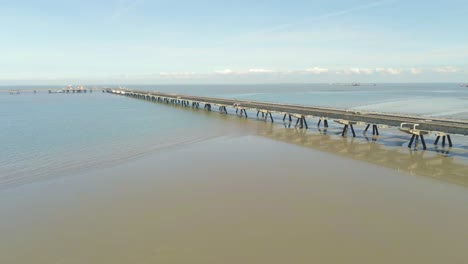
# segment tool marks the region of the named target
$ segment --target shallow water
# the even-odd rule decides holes
[[[123,164],[0,191],[0,207],[2,214],[0,221],[0,263],[58,263],[62,264],[81,263],[286,263],[463,263],[468,257],[466,250],[468,246],[468,194],[466,188],[422,177],[417,177],[372,165],[257,136],[243,136],[239,135],[206,140],[198,143],[188,144],[181,148],[157,153]]]
[[[110,163],[117,163],[121,160],[139,156],[149,152],[218,135],[224,128],[212,125],[207,116],[179,112],[163,106],[153,105],[125,98],[110,97],[100,93],[69,95],[61,94],[27,94],[16,96],[0,96],[1,111],[3,120],[0,135],[2,139],[2,154],[0,158],[0,185],[39,177],[64,174],[68,172]],[[203,126],[197,125],[205,119]]]
[[[53,177],[84,170],[116,164],[129,159],[135,159],[153,152],[170,148],[209,138],[233,134],[262,134],[270,128],[267,124],[252,122],[257,118],[252,118],[247,121],[231,116],[225,117],[215,113],[177,109],[173,107],[98,92],[83,94],[53,94],[24,92],[18,95],[11,95],[6,92],[0,93],[0,138],[2,138],[2,148],[0,158],[0,188],[16,185],[47,177]],[[381,84],[375,86],[351,86],[320,84],[305,84],[303,85],[183,86],[131,86],[130,88],[213,96],[303,104],[400,112],[440,116],[446,114],[450,117],[465,118],[465,112],[468,107],[468,89],[452,84]],[[392,147],[398,147],[409,155],[404,147],[409,138],[400,134],[394,129],[381,130],[382,136],[377,138],[359,137],[354,141],[359,142],[364,140]],[[466,150],[468,143],[465,137],[454,136],[455,148],[451,149],[433,147],[429,143],[429,157],[434,152],[462,163],[467,156]],[[327,133],[334,135],[333,140],[340,140],[338,128],[332,126]],[[282,117],[275,117],[275,127],[282,127]],[[36,89],[37,87],[16,87],[16,89]],[[306,133],[317,133],[316,127]],[[1,91],[7,91],[10,87],[2,87]],[[451,173],[446,172],[447,177],[451,177]]]
[[[12,95],[0,93],[1,140],[0,175],[0,263],[74,264],[79,263],[336,263],[463,263],[467,259],[468,235],[468,146],[466,138],[454,136],[455,147],[451,148],[429,146],[427,151],[407,149],[408,137],[393,128],[380,130],[381,136],[340,137],[341,128],[332,123],[328,130],[301,130],[282,122],[282,117],[275,117],[275,123],[264,122],[251,113],[249,119],[240,118],[229,108],[230,116],[101,93],[83,94],[28,94]],[[266,100],[284,100],[294,103],[348,107],[373,107],[377,105],[405,105],[407,94],[400,96],[393,86],[382,92],[365,92],[372,87],[337,87],[299,85],[295,86],[229,86],[185,87],[161,86],[150,89],[194,94]],[[450,88],[436,84],[432,92],[416,86],[406,93],[423,96],[413,100],[423,100],[427,94],[443,94],[439,100],[453,101],[464,100],[465,92],[434,92]],[[439,109],[461,116],[460,104],[447,104]],[[420,112],[430,113],[432,108]]]

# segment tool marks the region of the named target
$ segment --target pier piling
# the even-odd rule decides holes
[[[320,117],[318,122],[317,126],[320,127],[320,125],[322,122],[323,121],[324,128],[328,128],[329,124],[328,126],[328,118],[324,117]]]
[[[435,139],[434,145],[438,145],[440,138],[442,138],[442,147],[445,147],[446,143],[446,138],[449,144],[449,147],[453,147],[452,141],[450,135],[448,133],[440,132],[435,132],[436,136],[436,141]]]

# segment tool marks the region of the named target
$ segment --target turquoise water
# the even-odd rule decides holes
[[[0,187],[31,181],[40,178],[66,175],[76,171],[118,163],[156,151],[183,146],[191,142],[235,134],[252,133],[257,128],[254,122],[248,122],[211,113],[181,109],[161,104],[156,104],[134,99],[97,92],[84,94],[50,94],[43,92],[36,94],[24,92],[18,95],[11,95],[7,92],[0,92],[0,136],[2,143],[0,159]],[[197,86],[127,86],[127,88],[152,90],[190,94],[289,103],[394,112],[412,113],[424,115],[468,119],[468,89],[452,84],[379,84],[375,86],[351,86],[320,84],[305,84],[301,85],[219,85]],[[6,91],[12,87],[2,87],[1,90]],[[25,89],[29,87],[14,87]]]

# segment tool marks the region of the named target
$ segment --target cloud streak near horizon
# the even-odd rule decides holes
[[[277,70],[258,68],[254,68],[246,70],[237,70],[229,69],[215,70],[211,72],[198,73],[194,72],[163,72],[159,74],[162,77],[168,77],[172,78],[176,77],[205,76],[216,75],[225,76],[258,75],[294,75],[298,74],[321,75],[366,75],[368,76],[377,74],[391,76],[395,76],[403,74],[419,75],[425,72],[429,72],[441,74],[450,74],[457,73],[459,69],[452,66],[442,66],[444,67],[430,68],[425,69],[412,67],[413,68],[385,68],[381,67],[373,68],[364,68],[354,67],[343,69],[338,69],[319,67],[313,67],[302,70]]]

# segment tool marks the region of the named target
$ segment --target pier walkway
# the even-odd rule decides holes
[[[348,135],[348,130],[351,130],[353,137],[357,136],[354,129],[355,126],[365,126],[364,133],[366,133],[371,126],[373,135],[379,135],[379,128],[394,127],[399,127],[400,130],[412,136],[409,146],[410,148],[413,142],[417,143],[420,139],[425,150],[426,146],[424,135],[433,134],[437,136],[436,145],[442,136],[444,146],[447,138],[449,145],[452,146],[450,134],[468,135],[468,120],[457,120],[438,118],[430,118],[411,115],[383,113],[364,111],[356,111],[334,108],[297,105],[233,99],[208,97],[178,94],[165,93],[152,91],[143,91],[123,89],[104,89],[105,92],[137,98],[158,102],[177,104],[194,108],[199,108],[201,104],[205,110],[211,111],[213,106],[216,106],[221,113],[228,114],[227,107],[233,108],[242,116],[248,117],[247,111],[255,111],[258,117],[260,113],[264,119],[274,122],[273,115],[277,115],[290,122],[296,119],[296,127],[303,128],[308,128],[307,120],[313,118],[318,119],[318,126],[322,125],[328,128],[328,121],[331,120],[343,126],[342,136]]]

